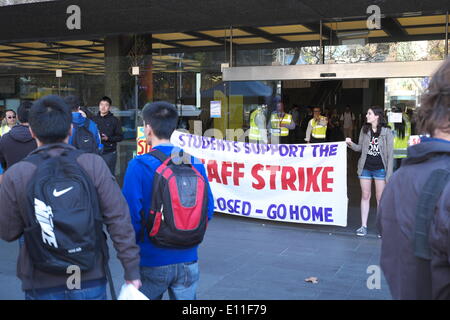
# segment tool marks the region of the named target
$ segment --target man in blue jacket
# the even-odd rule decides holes
[[[154,172],[161,165],[161,161],[150,155],[146,154],[137,157],[129,162],[124,181],[123,192],[130,209],[131,218],[136,234],[140,248],[141,262],[141,280],[143,285],[140,290],[151,300],[157,300],[162,299],[164,293],[167,289],[171,300],[196,300],[196,290],[199,278],[198,257],[198,246],[185,249],[178,249],[158,247],[151,242],[146,229],[142,240],[142,229],[141,212],[146,213],[150,212]],[[156,102],[145,106],[143,113],[145,136],[148,144],[167,155],[171,155],[175,146],[170,143],[170,138],[178,123],[178,113],[172,105],[166,102]],[[212,218],[214,207],[214,201],[204,167],[196,158],[192,157],[191,162],[196,170],[204,177],[208,187],[208,219]]]
[[[81,149],[87,152],[92,153],[100,154],[103,148],[100,137],[99,131],[95,122],[88,119],[86,115],[80,108],[80,101],[77,97],[72,95],[64,98],[64,101],[71,107],[72,111],[72,126],[73,124],[72,134],[69,139],[69,143],[79,149]],[[74,138],[79,127],[84,126],[86,121],[89,121],[88,130],[92,133],[92,137],[93,141],[89,143],[78,146]]]

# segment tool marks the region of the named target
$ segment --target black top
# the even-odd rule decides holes
[[[369,170],[376,170],[385,169],[382,161],[380,149],[379,145],[379,141],[380,131],[377,131],[375,134],[371,128],[369,131],[370,137],[369,150],[368,148],[367,156],[365,164],[364,169]]]
[[[116,151],[116,147],[117,143],[123,140],[123,136],[121,124],[118,118],[117,118],[110,112],[106,115],[102,117],[99,113],[92,119],[97,125],[100,135],[104,134],[108,137],[108,141],[102,140],[102,144],[104,145],[103,153],[110,153]]]

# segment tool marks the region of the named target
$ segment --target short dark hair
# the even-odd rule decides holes
[[[429,134],[433,137],[435,134],[436,128],[448,134],[450,133],[450,84],[450,59],[447,59],[435,73],[432,77],[426,93],[422,97],[422,102],[416,117],[419,134]]]
[[[61,97],[54,95],[48,95],[34,102],[30,110],[29,117],[29,125],[36,136],[42,143],[47,144],[61,142],[69,135],[72,119],[71,110]]]
[[[100,99],[99,104],[101,101],[105,101],[108,102],[110,106],[112,105],[112,101],[108,96],[104,96]]]
[[[144,121],[146,125],[150,125],[155,135],[160,139],[170,139],[173,132],[176,128],[178,123],[178,113],[175,107],[171,104],[167,102],[155,102],[146,104],[142,112]]]
[[[64,102],[70,107],[72,111],[78,111],[80,106],[81,106],[81,102],[79,98],[77,96],[73,95],[70,95],[64,98]]]
[[[32,101],[29,101],[27,100],[22,102],[17,111],[17,116],[20,123],[28,123],[29,116],[29,112],[32,106]]]
[[[15,115],[16,115],[16,111],[12,109],[7,109],[6,111],[5,109],[5,114],[6,116],[6,112],[13,112],[14,114]]]

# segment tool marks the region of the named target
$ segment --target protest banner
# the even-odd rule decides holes
[[[145,136],[144,131],[144,127],[137,127],[137,139],[136,137],[137,143],[137,150],[136,155],[142,155],[149,152],[151,150],[151,146],[147,145]]]
[[[200,159],[204,164],[215,200],[215,211],[241,216],[278,221],[313,224],[347,226],[347,147],[345,142],[339,142],[315,144],[259,144],[222,140],[175,131],[171,138],[173,144],[180,147],[188,153]]]

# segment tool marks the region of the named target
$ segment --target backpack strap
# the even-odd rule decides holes
[[[429,243],[429,230],[430,224],[435,212],[435,208],[440,196],[450,179],[450,165],[445,168],[434,170],[426,182],[421,192],[416,209],[416,217],[414,239],[414,253],[416,257],[427,260],[431,260],[431,251]]]
[[[161,151],[157,149],[152,149],[148,154],[154,157],[163,163],[168,159],[171,157],[169,156],[168,156]]]
[[[175,149],[178,150],[178,153],[173,153],[169,156],[165,154],[161,151],[157,149],[152,149],[148,154],[155,157],[156,158],[163,163],[169,159],[170,158],[174,164],[178,165],[179,164],[192,164],[191,157],[191,155],[185,152],[181,149]]]

